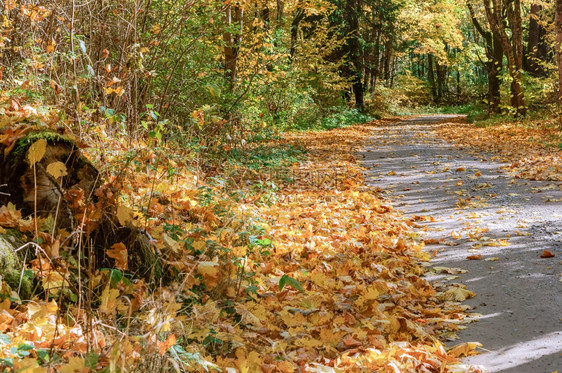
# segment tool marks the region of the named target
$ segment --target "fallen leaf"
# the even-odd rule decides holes
[[[465,342],[467,343],[462,343],[454,346],[450,348],[447,352],[450,356],[458,357],[474,355],[476,354],[476,348],[482,346],[482,344],[477,342]]]
[[[127,248],[122,241],[111,246],[111,250],[106,251],[107,256],[115,260],[115,265],[117,269],[124,270],[128,270],[128,253]]]
[[[101,304],[99,308],[100,312],[107,314],[111,314],[115,311],[117,302],[117,298],[119,295],[119,289],[110,289],[109,284],[103,291],[101,295]]]
[[[550,258],[555,257],[555,255],[549,251],[548,250],[544,250],[543,255],[542,253],[541,258]]]
[[[60,177],[68,175],[67,174],[67,169],[64,163],[63,163],[59,161],[58,162],[54,162],[49,164],[46,169],[46,171],[50,174],[56,179]]]
[[[176,344],[177,340],[176,335],[172,334],[165,340],[167,341],[162,342],[158,341],[158,353],[161,357],[162,356],[167,352],[169,348]]]
[[[429,245],[436,244],[440,244],[441,242],[440,240],[433,238],[429,239],[426,239],[422,241],[424,244]]]
[[[197,271],[201,276],[205,285],[208,289],[212,289],[217,286],[220,280],[219,264],[217,262],[208,261],[204,262],[199,262],[197,266]]]
[[[482,259],[482,255],[480,254],[476,255],[472,255],[465,258],[467,259],[470,260],[480,260]]]
[[[31,167],[32,167],[38,162],[42,160],[44,156],[46,151],[47,141],[44,139],[39,139],[29,147],[27,155],[30,166]]]
[[[125,226],[132,220],[132,210],[125,206],[121,205],[119,205],[117,209],[117,217],[119,221],[120,225]]]

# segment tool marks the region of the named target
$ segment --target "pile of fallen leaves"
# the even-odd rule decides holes
[[[156,287],[126,275],[126,261],[116,261],[116,267],[87,275],[72,256],[77,247],[59,247],[63,257],[40,257],[26,263],[25,274],[51,284],[29,301],[20,300],[14,290],[3,285],[0,307],[0,367],[14,371],[42,372],[52,370],[63,372],[107,370],[269,372],[329,372],[352,371],[427,372],[470,371],[457,363],[457,357],[472,353],[476,344],[463,344],[448,351],[437,337],[453,340],[468,316],[461,302],[473,294],[462,286],[436,287],[423,278],[428,254],[422,251],[423,245],[408,239],[413,223],[396,212],[366,186],[353,154],[370,134],[368,125],[323,132],[288,134],[281,143],[299,144],[308,150],[308,159],[276,175],[279,191],[250,187],[233,191],[233,185],[244,185],[240,180],[204,180],[180,155],[141,143],[124,158],[118,141],[102,138],[91,156],[111,159],[105,171],[108,180],[119,180],[120,190],[117,212],[120,223],[144,230],[166,265],[168,282]],[[127,248],[118,242],[106,249],[111,257],[126,257]],[[10,206],[11,228],[20,218]],[[78,299],[66,297],[70,287]],[[83,293],[88,292],[90,301],[84,301]]]
[[[436,131],[439,136],[449,141],[455,142],[460,146],[474,148],[478,151],[485,151],[496,155],[497,159],[510,164],[503,167],[508,171],[513,172],[516,177],[533,180],[539,180],[562,181],[562,131],[552,124],[540,123],[523,125],[519,123],[503,123],[499,125],[487,127],[477,127],[472,124],[460,123],[445,123]]]

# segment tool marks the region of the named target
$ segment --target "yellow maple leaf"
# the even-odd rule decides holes
[[[57,369],[58,372],[63,373],[82,373],[86,368],[85,363],[85,359],[78,357],[70,357],[68,363],[61,366]]]
[[[216,262],[212,262],[206,261],[208,262],[199,262],[197,266],[197,271],[202,277],[203,281],[208,289],[212,289],[217,286],[219,282],[221,277],[219,269],[219,264]]]
[[[100,312],[107,314],[111,314],[115,311],[117,302],[117,298],[119,295],[119,290],[115,289],[110,289],[109,284],[103,291],[101,295],[101,304],[99,308]]]
[[[237,358],[235,364],[240,372],[241,373],[256,373],[261,372],[260,367],[262,360],[259,355],[256,351],[252,351],[247,354],[245,350],[241,348],[238,348],[235,353]]]
[[[472,292],[459,286],[455,286],[445,292],[442,297],[445,300],[452,300],[456,301],[461,302],[468,298],[474,297],[475,293]]]
[[[476,348],[482,346],[481,343],[475,342],[466,342],[454,346],[452,347],[447,351],[448,355],[455,357],[468,356],[477,354],[476,353]]]
[[[194,242],[193,242],[192,246],[195,250],[200,251],[204,248],[205,248],[206,244],[205,241],[196,241]]]
[[[125,206],[121,205],[119,205],[117,209],[117,217],[119,221],[120,225],[124,226],[128,224],[132,219],[132,210]]]

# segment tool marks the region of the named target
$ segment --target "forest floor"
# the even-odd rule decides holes
[[[561,152],[549,144],[558,140],[545,128],[496,127],[488,129],[465,124],[459,115],[384,120],[327,131],[292,132],[261,147],[243,149],[248,155],[237,163],[223,162],[220,181],[201,180],[182,154],[170,154],[170,149],[137,144],[134,162],[128,162],[120,141],[100,136],[99,144],[89,149],[91,159],[110,158],[102,171],[108,181],[121,177],[128,182],[120,186],[117,211],[119,223],[147,231],[172,274],[185,274],[169,284],[151,289],[143,280],[124,278],[127,260],[115,261],[115,267],[83,281],[93,308],[86,313],[79,301],[60,297],[79,271],[73,262],[50,252],[58,267],[45,267],[39,259],[28,262],[30,273],[44,288],[30,301],[21,301],[7,285],[0,289],[8,294],[0,304],[0,371],[68,372],[130,367],[139,371],[166,371],[172,365],[183,371],[291,372],[480,372],[479,364],[494,372],[552,372],[562,366],[561,302],[562,182]],[[18,228],[32,237],[33,227],[13,205],[0,207],[0,227]],[[127,247],[116,242],[106,254],[128,259]],[[292,158],[288,149],[305,149],[302,158]],[[74,248],[63,245],[59,250],[70,258]],[[282,159],[288,164],[266,165],[273,159]],[[255,169],[247,162],[260,158]]]
[[[484,366],[489,372],[553,372],[562,368],[562,320],[560,310],[562,300],[562,192],[560,151],[533,140],[533,129],[518,132],[516,127],[500,129],[482,129],[463,123],[463,116],[428,116],[383,123],[375,128],[369,144],[359,155],[364,160],[366,183],[380,188],[396,209],[413,218],[422,234],[418,239],[426,244],[426,250],[431,253],[435,276],[431,279],[442,283],[461,282],[477,295],[465,303],[482,316],[457,335],[460,339],[454,342],[482,342],[479,355],[464,359],[465,363]]]

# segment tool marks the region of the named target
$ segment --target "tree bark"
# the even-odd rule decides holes
[[[428,80],[430,84],[432,95],[432,101],[436,103],[437,97],[437,90],[435,81],[434,66],[434,59],[432,54],[428,54],[428,68],[427,72],[428,76]]]
[[[444,100],[446,84],[447,68],[446,66],[440,64],[436,61],[436,66],[437,88],[437,102],[441,102]]]
[[[348,76],[351,80],[353,93],[355,98],[355,106],[360,112],[364,112],[364,96],[362,78],[362,60],[361,45],[359,39],[359,20],[360,2],[357,0],[346,0],[346,22],[348,28],[346,46],[348,57],[348,61],[344,69],[346,70],[344,75]]]
[[[242,35],[243,23],[243,11],[241,7],[236,5],[232,5],[229,3],[225,9],[225,22],[227,29],[223,37],[225,43],[224,52],[224,63],[225,75],[229,83],[230,90],[233,91],[237,73],[237,58]],[[239,30],[232,31],[235,26]]]
[[[537,4],[532,4],[531,7],[529,19],[529,28],[527,52],[525,55],[525,59],[524,64],[527,70],[531,75],[539,77],[547,74],[541,63],[545,61],[547,57],[547,51],[545,38],[546,36],[546,30],[539,22],[540,13],[543,7]]]
[[[511,105],[519,116],[525,116],[526,110],[522,85],[522,59],[523,55],[522,38],[521,5],[520,0],[513,0],[506,4],[500,0],[492,0],[492,4],[489,0],[483,0],[489,22],[494,35],[501,40],[503,50],[507,58],[509,72],[512,79],[511,88]],[[505,27],[503,16],[503,5],[505,5],[505,12],[511,31],[512,36],[510,40]]]
[[[388,38],[385,43],[384,64],[384,75],[385,85],[388,86],[390,85],[391,73],[392,51],[393,53],[392,44],[392,39]]]
[[[500,90],[501,82],[500,78],[503,67],[503,56],[504,54],[501,41],[494,33],[484,29],[476,17],[474,10],[469,0],[467,4],[473,24],[477,31],[484,39],[486,43],[486,50],[487,62],[485,63],[487,71],[488,85],[488,95],[489,113],[499,113],[501,100]]]
[[[290,58],[293,60],[295,56],[297,43],[299,26],[301,21],[305,18],[305,13],[304,8],[298,7],[296,11],[291,24],[290,33],[291,37],[290,52]]]

